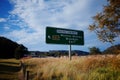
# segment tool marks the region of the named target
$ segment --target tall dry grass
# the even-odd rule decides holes
[[[71,61],[67,58],[37,58],[25,59],[24,62],[28,68],[26,69],[30,71],[30,75],[29,78],[31,78],[33,80],[120,80],[120,55],[106,55],[108,56],[103,55],[99,55],[95,56],[93,55],[91,56],[74,57],[73,57]]]

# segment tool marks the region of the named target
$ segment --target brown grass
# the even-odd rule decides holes
[[[36,58],[24,59],[24,63],[26,64],[27,68],[30,72],[30,74],[29,78],[31,78],[33,80],[120,80],[120,76],[119,78],[120,72],[120,55],[106,55],[108,56],[103,55],[99,55],[95,56],[96,55],[92,55],[90,56],[74,57],[73,57],[71,61],[67,58]],[[97,79],[94,79],[95,78]]]

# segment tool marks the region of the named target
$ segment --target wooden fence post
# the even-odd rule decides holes
[[[26,73],[25,80],[29,80],[29,71],[26,71]]]
[[[21,61],[20,60],[21,65],[21,69],[23,74],[24,80],[27,80],[26,75],[27,75],[26,70],[26,65]]]

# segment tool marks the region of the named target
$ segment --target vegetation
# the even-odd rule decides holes
[[[94,21],[94,22],[93,24],[89,26],[89,30],[94,31],[95,31],[95,32],[98,36],[99,39],[104,42],[111,42],[111,43],[113,42],[115,38],[120,36],[120,0],[107,0],[108,2],[108,3],[105,7],[104,5],[104,9],[103,12],[98,13],[93,17]]]
[[[23,57],[24,54],[28,53],[28,52],[27,48],[22,45],[18,44],[15,42],[11,41],[11,40],[4,37],[0,37],[0,58],[15,58],[13,57],[19,58],[16,56],[20,55],[18,56]],[[20,52],[21,50],[21,54]],[[20,54],[19,55],[19,53],[20,53]]]
[[[15,58],[18,59],[22,58],[24,55],[24,54],[28,54],[27,48],[22,45],[19,45],[15,50]]]
[[[100,55],[93,55],[89,56],[75,57],[74,56],[70,62],[68,58],[35,58],[25,59],[23,60],[27,67],[27,70],[30,71],[29,79],[34,80],[120,80],[120,55],[106,55],[108,56]]]
[[[103,51],[103,54],[120,54],[120,44],[116,45],[110,47]]]
[[[68,54],[69,54],[67,50],[60,50],[62,51],[58,50],[55,50],[47,52],[34,51],[30,51],[31,55],[34,53],[35,55],[33,56],[38,57],[57,57],[64,56],[68,56]],[[79,53],[80,53],[80,52],[77,53],[76,51],[72,51],[71,55],[73,56]],[[88,53],[86,52],[81,51],[81,54],[82,55],[85,55],[85,52],[87,56]],[[84,54],[82,54],[82,53],[83,53]]]
[[[99,48],[95,47],[91,47],[90,49],[89,47],[90,53],[90,54],[94,55],[97,54],[101,54],[101,52]]]

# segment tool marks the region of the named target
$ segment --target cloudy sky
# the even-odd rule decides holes
[[[89,49],[87,48],[95,46],[103,50],[112,45],[109,43],[103,43],[98,40],[96,35],[94,32],[90,32],[88,29],[88,26],[93,23],[92,16],[93,16],[98,12],[102,11],[103,9],[103,5],[106,5],[106,0],[0,0],[0,36],[3,36],[8,38],[20,44],[21,44],[25,45],[28,49],[29,50],[37,50],[41,51],[56,50],[68,50],[68,45],[60,45],[46,44],[45,41],[45,32],[46,26],[49,26],[63,28],[79,30],[83,30],[84,32],[85,45],[83,46],[72,46],[73,51],[74,50],[78,50],[89,51]],[[118,39],[116,39],[115,44],[117,44],[119,43]]]

